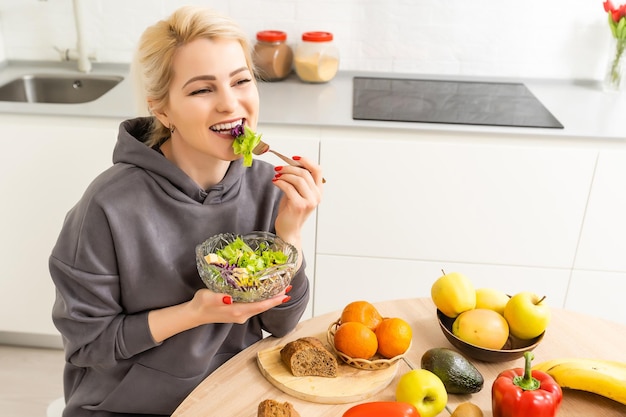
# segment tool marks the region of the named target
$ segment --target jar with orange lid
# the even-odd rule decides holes
[[[291,72],[293,64],[293,52],[290,46],[286,43],[287,35],[285,32],[276,30],[266,30],[256,33],[256,39],[257,41],[254,47],[253,61],[257,70],[257,74],[258,78],[264,81],[277,81],[286,78]]]
[[[297,75],[302,81],[312,83],[322,83],[330,81],[337,73],[339,66],[339,52],[333,42],[333,34],[329,32],[306,32],[302,34],[302,40],[297,47],[294,56],[294,67]]]

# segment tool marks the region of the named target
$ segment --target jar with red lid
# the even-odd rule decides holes
[[[297,75],[302,81],[312,83],[322,83],[330,81],[337,73],[339,66],[339,52],[333,42],[333,34],[329,32],[306,32],[302,34],[302,40],[297,47],[294,56],[294,67]]]
[[[256,33],[256,39],[257,41],[254,47],[253,61],[257,70],[257,77],[264,81],[277,81],[286,78],[291,72],[293,64],[293,52],[290,46],[286,44],[287,36],[286,32],[275,30],[267,30]]]

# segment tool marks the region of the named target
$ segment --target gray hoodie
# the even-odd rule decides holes
[[[212,235],[224,232],[245,233],[258,230],[274,232],[274,222],[282,192],[272,185],[273,166],[257,159],[250,168],[244,168],[240,160],[232,162],[224,180],[205,191],[160,153],[144,145],[150,118],[140,118],[122,122],[113,156],[114,165],[96,178],[67,216],[49,262],[50,272],[58,293],[52,314],[55,325],[63,337],[66,361],[64,380],[66,406],[64,416],[170,415],[191,390],[215,369],[239,352],[262,338],[262,329],[280,338],[293,329],[303,314],[309,298],[308,280],[304,272],[304,263],[292,280],[291,301],[252,318],[244,324],[213,324],[200,326],[172,337],[158,345],[151,336],[147,321],[148,311],[189,301],[203,285],[196,269],[194,247]]]

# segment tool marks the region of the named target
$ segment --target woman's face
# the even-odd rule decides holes
[[[169,90],[169,101],[160,118],[165,125],[176,127],[171,139],[176,142],[176,148],[178,153],[194,159],[209,156],[222,160],[233,160],[241,157],[235,155],[232,148],[233,138],[230,132],[233,127],[242,123],[256,131],[259,105],[259,95],[253,75],[248,68],[242,47],[238,41],[227,39],[210,40],[206,39],[198,39],[179,48],[173,58],[173,67],[174,75]]]

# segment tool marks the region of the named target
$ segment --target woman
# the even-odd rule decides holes
[[[76,206],[69,212],[50,260],[50,271],[58,292],[52,319],[63,336],[67,364],[64,372],[65,416],[169,415],[200,381],[235,354],[262,338],[263,330],[280,337],[291,331],[304,313],[309,297],[308,281],[301,261],[290,288],[276,297],[258,303],[233,303],[229,296],[210,292],[202,283],[195,267],[194,246],[208,237],[221,232],[247,233],[256,230],[272,231],[297,248],[302,261],[301,234],[302,225],[321,200],[322,173],[319,166],[304,158],[299,159],[305,169],[288,166],[275,167],[257,160],[247,169],[233,152],[231,128],[242,123],[256,130],[259,101],[247,37],[235,23],[206,9],[185,7],[146,30],[140,40],[135,64],[152,116],[122,122],[113,156],[114,165],[95,179]]]

